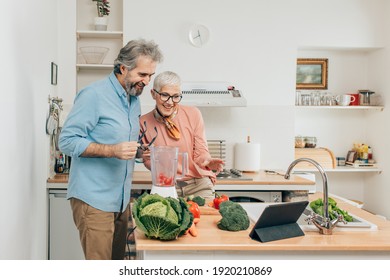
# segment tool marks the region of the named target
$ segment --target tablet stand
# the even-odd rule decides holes
[[[308,204],[308,201],[298,201],[294,202],[289,202],[273,204],[266,206],[251,231],[250,236],[253,239],[262,242],[266,242],[300,236],[304,236],[304,233],[297,222],[299,218]]]
[[[259,228],[254,228],[251,234],[251,238],[261,242],[267,242],[277,240],[290,238],[300,236],[304,236],[304,234],[302,230],[297,223],[293,223],[289,224],[286,224],[267,227]]]

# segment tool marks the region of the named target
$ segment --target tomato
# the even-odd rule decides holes
[[[162,173],[160,173],[158,177],[158,181],[160,185],[161,184],[164,182],[165,175]]]
[[[165,178],[164,181],[164,185],[169,186],[171,186],[173,183],[173,177],[169,178]]]
[[[195,202],[191,201],[187,201],[187,202],[189,205],[189,209],[192,214],[193,214],[194,218],[200,218],[200,210],[199,205]]]
[[[160,186],[172,186],[173,184],[173,177],[171,177],[169,178],[162,173],[160,173],[158,177],[158,182]]]
[[[219,194],[215,193],[215,197],[213,201],[214,207],[214,208],[219,209],[220,202],[221,203],[225,201],[228,201],[229,199],[229,197],[228,196],[223,194],[223,195],[220,196]]]

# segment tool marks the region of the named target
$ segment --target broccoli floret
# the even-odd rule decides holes
[[[204,206],[205,204],[205,199],[203,197],[199,196],[190,195],[187,197],[187,201],[192,201],[196,203],[200,206]]]
[[[202,197],[200,196],[196,196],[192,198],[192,201],[196,203],[200,206],[204,206],[205,204],[205,199]]]
[[[247,213],[239,203],[231,201],[225,201],[220,204],[219,212],[223,218],[217,223],[218,228],[222,230],[233,231],[237,231],[244,230],[248,229],[250,225],[250,221]]]

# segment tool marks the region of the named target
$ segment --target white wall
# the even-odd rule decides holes
[[[369,125],[368,128],[368,138],[377,148],[377,152],[375,155],[377,159],[385,169],[380,176],[371,176],[366,178],[365,182],[364,195],[366,208],[376,213],[384,215],[390,220],[390,205],[389,201],[390,193],[390,178],[389,169],[390,163],[388,143],[390,143],[390,132],[389,125],[390,113],[389,108],[387,108],[379,115],[373,115],[368,118]],[[388,48],[378,51],[370,55],[370,61],[368,69],[369,87],[380,89],[384,93],[384,103],[388,104],[390,88],[389,77],[390,68],[389,64],[390,58],[390,52]],[[382,33],[386,46],[390,46],[390,18],[387,15],[381,28],[387,31]],[[384,0],[383,14],[390,15],[390,2]]]
[[[50,84],[51,61],[56,62],[57,46],[57,25],[56,21],[57,1],[47,0],[32,1],[26,0],[16,0],[7,2],[7,7],[0,18],[2,27],[1,60],[2,64],[1,75],[0,125],[2,132],[0,149],[2,156],[0,160],[0,168],[1,172],[0,181],[1,196],[0,207],[0,259],[44,259],[46,255],[46,193],[47,165],[49,141],[45,133],[45,121],[48,108],[48,95],[56,96],[56,88]]]
[[[384,26],[383,0],[370,1],[366,0],[325,1],[313,0],[284,1],[248,0],[242,2],[221,0],[213,1],[202,0],[196,1],[152,1],[146,14],[134,12],[134,2],[124,0],[124,42],[134,38],[142,37],[155,40],[161,47],[165,55],[165,62],[157,68],[157,72],[170,69],[179,73],[185,81],[228,81],[242,91],[249,104],[247,108],[214,109],[209,108],[201,109],[206,123],[206,132],[209,139],[226,139],[228,148],[228,164],[232,164],[232,154],[234,143],[245,141],[247,135],[251,136],[252,141],[261,142],[261,168],[286,169],[294,157],[294,136],[298,134],[318,136],[320,145],[328,147],[333,150],[337,156],[345,155],[354,141],[368,141],[377,147],[375,142],[367,135],[368,119],[359,117],[365,112],[350,112],[346,115],[339,112],[316,112],[315,119],[310,112],[294,112],[296,57],[329,57],[329,91],[335,94],[345,93],[372,86],[385,95],[385,91],[369,83],[367,72],[371,50],[385,46],[383,38]],[[364,201],[364,179],[368,176],[364,175],[331,174],[330,179],[330,191],[350,198]],[[191,46],[188,40],[188,28],[195,23],[207,25],[211,32],[211,39],[208,45],[200,49]],[[146,89],[146,94],[142,96],[143,104],[150,104],[152,101]],[[373,113],[382,119],[383,115]]]

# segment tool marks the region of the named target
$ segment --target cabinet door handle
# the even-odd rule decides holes
[[[55,193],[50,195],[53,196],[55,198],[66,198],[67,194],[68,193]]]

